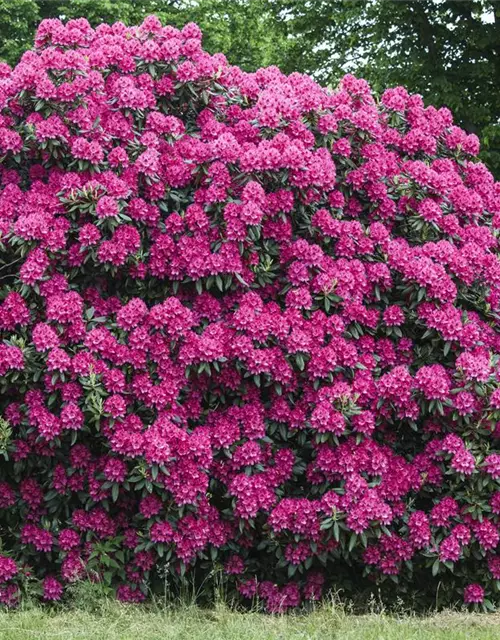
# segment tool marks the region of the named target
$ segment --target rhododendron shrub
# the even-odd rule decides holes
[[[454,126],[449,110],[423,106],[422,99],[396,87],[375,98],[366,82],[347,75],[334,92],[299,74],[285,75],[272,67],[249,74],[202,50],[200,30],[192,23],[179,31],[150,17],[139,27],[101,25],[94,31],[85,20],[41,22],[35,44],[14,69],[0,65],[1,239],[0,437],[4,460],[0,468],[0,601],[16,605],[27,585],[47,601],[61,599],[68,584],[89,578],[113,587],[122,600],[137,602],[166,581],[175,589],[190,579],[207,587],[215,574],[247,603],[257,597],[272,612],[317,599],[332,586],[352,595],[366,589],[441,604],[463,600],[492,608],[500,592],[499,520],[500,512],[499,258],[500,190],[485,166],[475,160],[479,140]]]

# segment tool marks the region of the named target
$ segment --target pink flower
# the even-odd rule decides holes
[[[484,599],[484,589],[480,584],[474,583],[466,586],[464,590],[464,601],[466,604],[477,603],[482,603]]]
[[[43,599],[47,601],[56,601],[60,600],[63,592],[63,588],[61,584],[54,578],[49,576],[43,580]]]
[[[48,325],[39,322],[34,328],[32,332],[32,337],[36,350],[42,352],[59,346],[60,342],[56,332],[53,328]]]
[[[64,529],[59,532],[58,542],[61,549],[68,551],[80,545],[80,535],[75,531],[71,529]]]
[[[399,326],[403,324],[405,320],[403,311],[399,307],[395,306],[391,306],[386,308],[383,314],[383,318],[384,322],[387,326]]]
[[[103,196],[98,202],[96,208],[96,214],[98,218],[108,218],[117,216],[119,212],[117,200],[109,196]]]
[[[486,457],[484,463],[485,468],[487,473],[491,475],[494,480],[500,478],[500,454],[493,453]]]
[[[13,559],[3,555],[0,555],[0,582],[6,582],[14,577],[18,572],[18,567]]]

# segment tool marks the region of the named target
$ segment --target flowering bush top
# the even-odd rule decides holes
[[[140,27],[101,25],[94,31],[85,20],[41,22],[33,51],[26,52],[15,69],[0,65],[0,240],[2,244],[0,323],[1,442],[5,458],[0,471],[0,521],[4,553],[0,560],[0,599],[9,606],[19,599],[19,589],[41,580],[43,599],[60,599],[64,585],[87,576],[113,586],[123,600],[138,601],[168,572],[177,585],[189,574],[200,580],[219,569],[244,598],[261,598],[271,612],[319,598],[331,583],[353,592],[369,585],[399,583],[398,595],[416,591],[422,602],[433,601],[439,583],[441,601],[485,602],[490,607],[499,594],[500,430],[499,350],[500,264],[498,257],[500,190],[485,166],[475,160],[479,140],[454,126],[449,110],[429,107],[399,86],[376,99],[365,81],[347,75],[333,92],[300,74],[284,75],[274,66],[249,74],[202,50],[200,29],[191,23],[179,31],[149,16]]]

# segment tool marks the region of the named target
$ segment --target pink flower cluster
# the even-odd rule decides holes
[[[0,523],[8,523],[7,555],[0,557],[0,601],[13,604],[25,571],[41,582],[44,600],[60,600],[66,584],[88,577],[115,585],[119,599],[139,603],[166,568],[178,584],[189,571],[207,585],[215,564],[225,567],[226,580],[244,599],[258,597],[270,611],[281,611],[318,598],[331,586],[354,590],[372,585],[391,594],[396,580],[407,590],[418,584],[432,603],[439,587],[441,603],[463,593],[468,604],[492,597],[498,575],[500,446],[500,260],[500,186],[477,159],[478,141],[455,126],[449,109],[429,107],[401,87],[387,90],[377,101],[366,82],[347,75],[333,92],[298,73],[286,76],[273,66],[249,74],[202,49],[200,29],[191,23],[179,31],[150,16],[139,27],[103,24],[93,30],[85,19],[41,22],[34,46],[15,67],[0,73],[0,241],[5,249],[0,297],[0,444],[8,459],[0,468]]]

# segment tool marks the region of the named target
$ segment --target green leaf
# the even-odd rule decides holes
[[[436,576],[439,572],[440,567],[440,563],[439,559],[436,559],[433,564],[432,567],[432,576]]]

